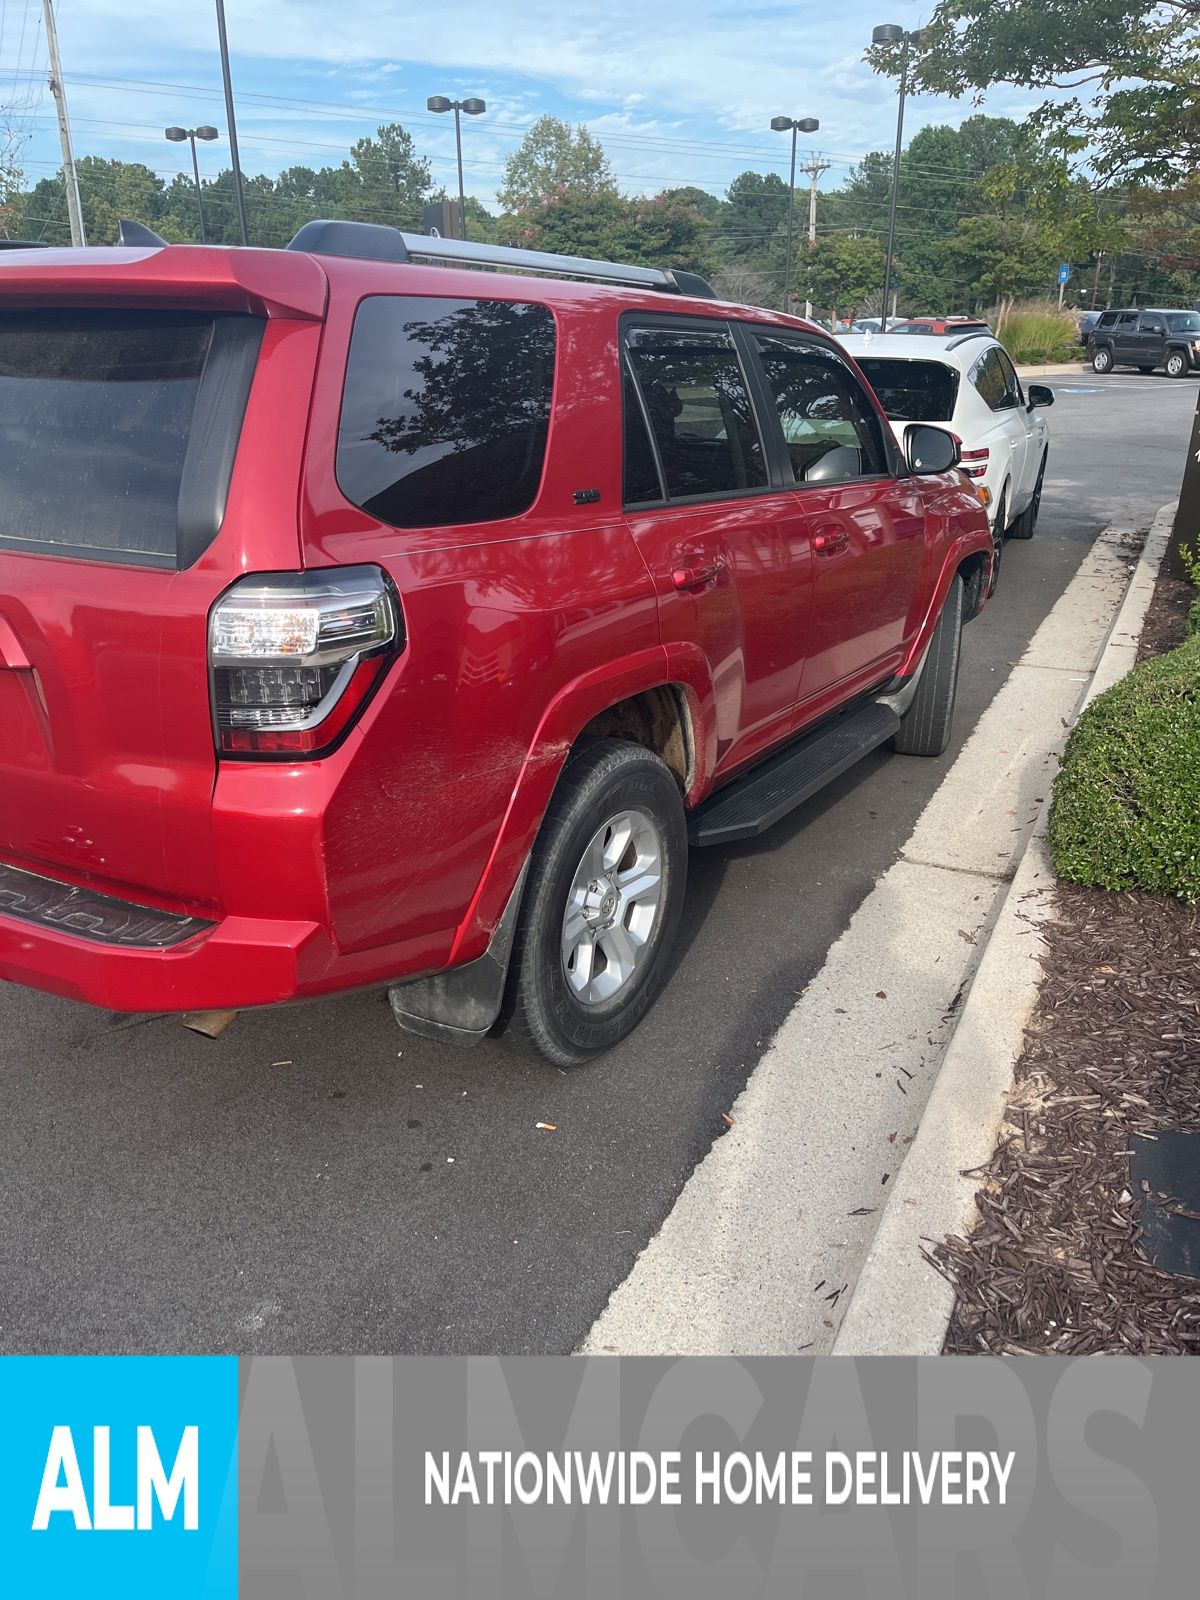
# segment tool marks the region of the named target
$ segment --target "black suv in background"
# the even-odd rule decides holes
[[[1088,343],[1093,369],[1100,374],[1110,371],[1119,365],[1131,366],[1147,374],[1161,367],[1171,378],[1182,378],[1200,366],[1200,312],[1187,309],[1136,308],[1104,311],[1089,336]]]

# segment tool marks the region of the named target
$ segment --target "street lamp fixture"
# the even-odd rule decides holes
[[[791,132],[791,152],[789,186],[789,200],[784,295],[784,313],[790,311],[794,227],[794,199],[797,141],[798,132],[812,133],[819,129],[819,120],[811,117],[795,119],[777,115],[771,119],[770,126],[773,131]]]
[[[908,66],[910,46],[920,44],[921,30],[906,31],[899,25],[889,24],[875,27],[872,33],[872,46],[902,46],[897,125],[893,165],[889,225],[880,331],[887,332],[889,302],[895,243],[895,232]]]
[[[466,239],[464,177],[461,132],[461,115],[478,116],[486,111],[486,102],[479,98],[470,98],[459,101],[440,95],[427,98],[427,110],[436,113],[454,112],[459,200],[459,219],[460,237]]]
[[[196,198],[201,244],[207,243],[201,185],[196,148],[196,140],[210,142],[219,138],[219,131],[211,125],[201,125],[195,128],[187,129],[176,126],[169,127],[164,130],[164,137],[171,142],[189,141],[191,148]]]

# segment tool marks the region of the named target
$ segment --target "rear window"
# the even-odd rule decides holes
[[[180,518],[189,524],[193,546],[213,537],[222,515],[232,452],[218,449],[219,464],[212,455],[211,421],[205,424],[206,460],[198,465],[187,460],[201,386],[218,322],[227,321],[206,313],[79,310],[43,310],[0,314],[0,546],[137,564],[180,565]],[[224,421],[239,427],[245,392]],[[222,486],[211,477],[214,464],[225,474]],[[193,547],[182,554],[192,560],[199,550]],[[222,402],[228,414],[229,391]]]
[[[887,359],[862,356],[858,358],[858,365],[870,382],[887,416],[896,421],[941,423],[952,420],[958,389],[958,373],[953,369],[937,361]]]
[[[379,520],[402,527],[473,523],[515,516],[531,506],[540,484],[550,417],[556,343],[553,316],[544,305],[510,301],[374,296],[363,300],[356,315],[345,383],[337,455],[337,480],[346,497]]]

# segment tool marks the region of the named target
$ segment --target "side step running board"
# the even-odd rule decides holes
[[[872,700],[786,747],[782,752],[718,791],[689,817],[689,837],[692,847],[704,847],[757,836],[898,731],[901,719],[891,707]]]

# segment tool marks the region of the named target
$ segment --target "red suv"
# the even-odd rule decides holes
[[[123,1012],[229,1010],[384,984],[405,1027],[468,1043],[504,1027],[559,1064],[576,1064],[626,1035],[662,988],[683,897],[688,850],[756,833],[881,742],[928,755],[945,748],[955,693],[961,624],[983,606],[993,546],[984,514],[957,470],[957,441],[941,429],[912,427],[905,461],[869,388],[833,340],[795,318],[716,302],[704,282],[678,274],[410,236],[368,224],[310,223],[286,251],[165,246],[140,228],[118,249],[11,251],[0,254],[0,726],[0,976]]]

